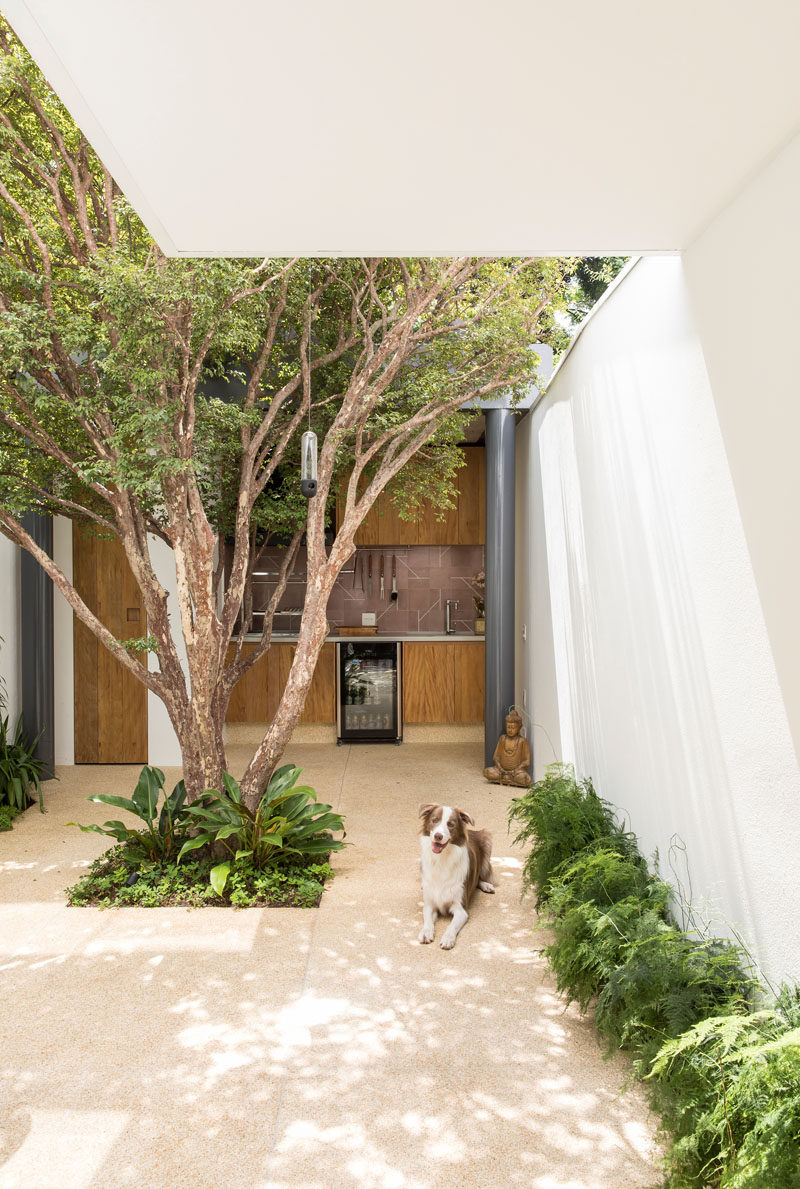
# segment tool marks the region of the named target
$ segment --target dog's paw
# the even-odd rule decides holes
[[[493,884],[487,881],[479,881],[478,886],[480,890],[486,893],[490,894],[494,894],[495,888]]]
[[[431,928],[430,932],[424,929],[420,931],[418,939],[421,945],[433,942],[434,938],[434,932]]]
[[[456,939],[456,935],[451,935],[447,930],[441,939],[441,948],[447,950],[451,949],[454,947]]]

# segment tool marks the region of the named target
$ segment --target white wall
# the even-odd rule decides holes
[[[800,506],[800,366],[798,362],[800,315],[800,135],[773,159],[685,253],[686,279],[706,359],[716,409],[728,457],[771,645],[789,716],[796,749],[800,755],[800,650],[798,510]]]
[[[152,692],[148,690],[148,762],[159,767],[181,766],[182,760],[180,746],[163,702]],[[168,606],[172,633],[179,656],[187,672],[185,645],[182,634],[176,593],[177,583],[173,551],[159,538],[148,534],[148,541],[152,564],[157,577],[168,595]],[[157,660],[153,654],[148,654],[148,665],[151,670],[158,670]]]
[[[4,536],[0,536],[0,635],[3,641],[0,651],[0,672],[5,682],[7,701],[7,710],[12,728],[16,725],[20,709],[19,636],[19,549]]]
[[[598,792],[625,810],[647,853],[658,850],[664,875],[692,892],[695,905],[741,931],[770,975],[800,974],[800,891],[794,878],[800,845],[800,777],[779,681],[717,413],[728,394],[712,392],[679,258],[652,258],[639,263],[588,323],[542,403],[518,430],[518,479],[529,507],[524,525],[533,573],[520,583],[517,699],[530,690],[536,774],[553,756],[543,732],[548,732],[560,757],[594,779]],[[530,649],[521,644],[522,621],[533,625]],[[737,325],[729,338],[743,354],[746,348]],[[675,839],[686,846],[686,860],[670,846]]]

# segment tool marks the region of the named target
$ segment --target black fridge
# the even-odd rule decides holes
[[[336,647],[337,703],[337,742],[402,742],[402,643],[395,641],[365,639],[354,641],[337,641]]]

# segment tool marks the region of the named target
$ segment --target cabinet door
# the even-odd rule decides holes
[[[485,679],[485,647],[483,643],[470,643],[450,644],[454,654],[454,721],[458,723],[483,723],[485,714],[484,699]]]
[[[451,645],[443,643],[405,643],[403,649],[404,720],[411,723],[447,723],[453,721],[454,709],[454,655]]]
[[[335,707],[335,645],[327,642],[322,647],[312,679],[300,723],[332,723],[336,722]]]
[[[234,722],[265,722],[271,720],[268,683],[269,661],[269,652],[251,666],[237,684],[232,692],[225,721]],[[257,645],[253,643],[245,643],[242,650],[245,655],[251,653]],[[228,662],[232,659],[235,649],[230,645],[227,655]]]
[[[459,529],[458,500],[456,505],[446,510],[442,520],[436,518],[438,509],[429,503],[420,512],[418,543],[422,545],[450,545],[459,543]],[[458,473],[459,477],[463,472],[463,468]]]
[[[466,545],[485,544],[485,451],[483,447],[467,447],[463,451],[467,464],[459,471],[460,481],[458,508],[458,543]]]
[[[268,652],[249,669],[235,687],[230,699],[226,722],[270,723],[277,710],[294,657],[295,645],[290,643],[274,643]],[[335,723],[334,645],[324,644],[308,693],[300,722]],[[247,642],[244,646],[245,653],[252,651],[256,644]],[[228,660],[232,657],[234,649],[232,645],[228,651]]]

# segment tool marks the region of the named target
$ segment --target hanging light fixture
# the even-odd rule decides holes
[[[301,440],[301,492],[308,500],[316,495],[317,487],[317,434],[310,429],[303,433]]]
[[[309,387],[308,402],[308,429],[303,434],[301,440],[301,494],[309,500],[317,494],[317,436],[311,428],[311,272],[309,263],[308,294],[308,383]]]

